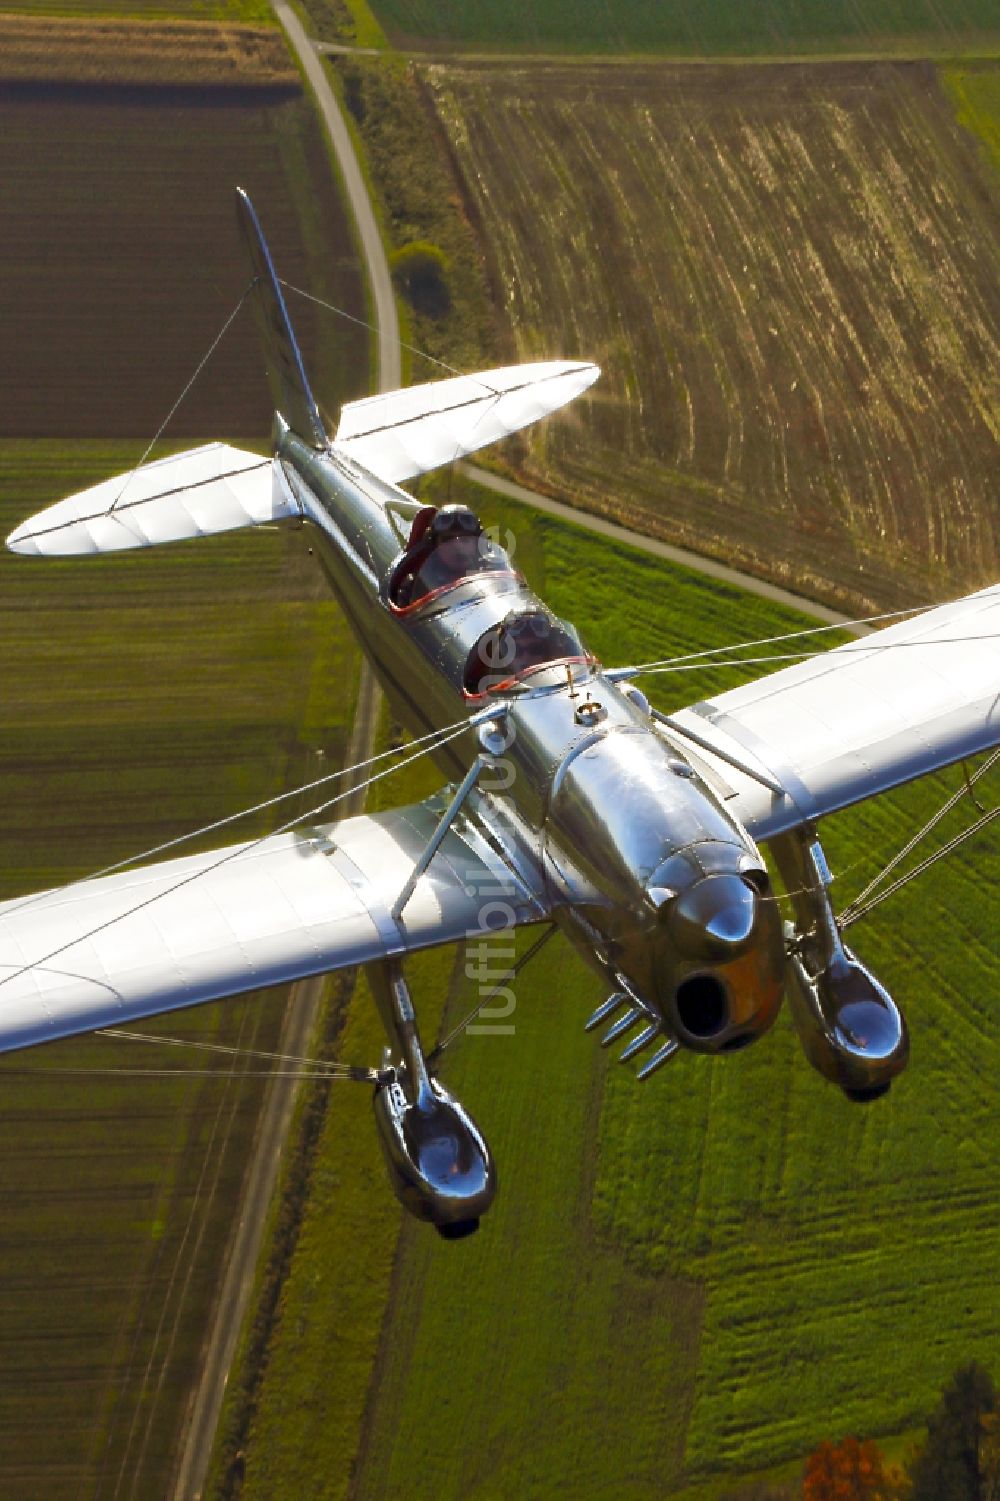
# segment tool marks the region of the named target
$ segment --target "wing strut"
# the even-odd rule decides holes
[[[711,740],[659,710],[651,707],[650,714],[654,721],[661,724],[683,738],[709,752],[765,787],[777,796],[783,798],[788,795],[785,788],[778,782],[720,746],[717,742]]]
[[[391,909],[391,918],[398,922],[417,885],[472,790],[485,765],[484,756],[478,756],[464,778],[438,823]]]

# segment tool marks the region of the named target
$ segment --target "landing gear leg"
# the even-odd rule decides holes
[[[831,873],[815,830],[806,826],[772,840],[770,846],[793,905],[795,924],[786,924],[786,944],[790,982],[787,988],[792,1016],[809,1061],[824,1076],[840,1085],[847,1097],[859,1103],[874,1100],[887,1092],[893,1077],[905,1067],[908,1055],[908,1035],[903,1017],[885,988],[843,943],[830,898]]]
[[[465,1109],[430,1073],[420,1040],[411,997],[398,960],[390,959],[366,965],[366,972],[389,1039],[390,1078],[378,1084],[374,1099],[375,1118],[392,1186],[403,1207],[420,1219],[432,1222],[446,1239],[460,1238],[478,1228],[479,1219],[492,1202],[496,1189],[496,1172],[487,1143]]]

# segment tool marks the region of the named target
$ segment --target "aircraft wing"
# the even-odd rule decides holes
[[[395,483],[454,461],[504,437],[558,409],[588,388],[601,373],[596,365],[581,362],[557,361],[518,365],[414,386],[345,404],[333,446],[387,482]]]
[[[299,515],[299,510],[286,488],[278,466],[271,459],[220,443],[212,443],[143,465],[130,474],[117,476],[55,503],[22,523],[7,539],[8,549],[21,554],[56,557],[113,552],[204,536]]]
[[[698,704],[670,717],[674,724],[698,737],[704,746],[685,745],[685,751],[706,764],[714,784],[756,839],[765,839],[1000,744],[1000,585],[996,585]],[[724,756],[740,761],[781,785],[781,795],[737,769]]]
[[[0,904],[0,1053],[393,955],[483,935],[504,907],[512,925],[543,920],[549,909],[530,861],[519,858],[517,873],[464,818],[454,822],[396,922],[390,912],[447,804],[443,794],[419,804],[165,862]]]

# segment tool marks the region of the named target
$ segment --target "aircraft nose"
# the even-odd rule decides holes
[[[730,960],[746,952],[753,940],[757,919],[757,896],[751,886],[737,874],[720,874],[702,877],[678,896],[671,909],[669,921],[670,934],[679,952],[687,958],[707,960]]]

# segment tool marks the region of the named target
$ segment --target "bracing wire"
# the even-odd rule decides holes
[[[120,922],[236,859],[247,856],[267,840],[288,832],[301,824],[312,821],[332,806],[394,773],[429,753],[432,747],[426,746],[394,765],[372,774],[362,782],[343,791],[289,820],[275,830],[247,843],[225,851],[218,859],[180,878],[169,886],[147,897],[89,930],[63,943],[47,953],[0,977],[0,988],[51,962],[68,950],[95,937]],[[456,730],[439,738],[433,745],[434,750],[455,739],[468,729],[469,721],[464,719]]]
[[[390,757],[396,756],[417,746],[426,745],[428,755],[437,747],[429,742],[469,724],[470,720],[458,720],[411,741],[407,746],[393,747],[352,765],[324,775],[202,826],[65,883],[59,890],[67,891],[79,885],[123,870],[211,833],[338,779],[352,775]],[[8,906],[7,911],[13,914],[51,894],[43,890]]]
[[[234,1076],[225,1073],[225,1079],[289,1078],[313,1080],[340,1080],[370,1084],[379,1082],[379,1071],[368,1067],[293,1055],[135,1032],[117,1028],[101,1028],[94,1034],[108,1039],[199,1051],[235,1058],[239,1057],[295,1065],[293,1069],[245,1070]],[[496,985],[479,1000],[476,1005],[427,1055],[428,1066],[434,1064],[468,1027],[497,994],[509,985],[555,934],[557,928],[553,924],[543,932]],[[127,1075],[145,1077],[223,1077],[218,1070],[204,1069],[170,1068],[161,1070],[127,1066],[119,1068],[25,1069],[15,1071],[13,1076],[49,1073],[97,1074],[101,1076]]]
[[[250,1058],[300,1066],[338,1078],[361,1079],[365,1082],[372,1082],[378,1076],[374,1070],[335,1061],[267,1051],[243,1048],[223,1044],[134,1032],[116,1028],[102,1028],[93,1034],[114,1040],[192,1050],[235,1058]]]
[[[1000,759],[1000,748],[997,748],[966,780],[960,788],[946,800],[938,810],[894,856],[842,912],[838,920],[841,927],[847,926],[872,908],[873,903],[868,902],[874,892],[951,811],[971,792],[972,788]],[[966,833],[958,838],[959,843],[990,819],[986,809],[979,809],[984,816]],[[895,883],[891,889],[896,890],[906,881],[904,877],[901,883]],[[927,863],[933,863],[933,858],[919,869],[925,869]]]
[[[539,937],[504,976],[448,1034],[444,1039],[435,1046],[427,1056],[427,1061],[429,1065],[435,1062],[441,1055],[474,1020],[491,1000],[509,985],[548,941],[552,938],[557,930],[554,923]]]
[[[195,383],[201,372],[213,355],[230,327],[236,318],[257,281],[255,276],[246,287],[229,315],[160,425],[134,469],[127,476],[121,490],[109,508],[109,513],[113,513],[119,505],[138,470],[144,463]]]
[[[280,1078],[378,1083],[379,1071],[368,1067],[281,1053],[235,1047],[223,1044],[134,1032],[118,1028],[100,1028],[94,1035],[118,1041],[194,1050],[234,1058],[245,1058],[294,1065],[293,1069],[245,1070],[234,1076],[210,1069],[169,1068],[161,1070],[128,1066],[116,1068],[26,1069],[15,1071],[13,1076],[49,1073],[97,1074],[101,1076],[126,1075],[148,1077]],[[432,1065],[467,1028],[496,995],[516,977],[555,934],[555,925],[546,929],[495,986],[480,999],[477,1004],[427,1055],[427,1064]]]
[[[930,855],[911,870],[870,899],[866,904],[857,907],[848,915],[838,919],[838,925],[842,930],[867,916],[878,906],[940,860],[951,854],[964,843],[986,827],[1000,815],[1000,806],[988,811],[939,850]]]
[[[281,286],[306,300],[323,308],[371,332],[379,333],[377,325],[349,313],[345,310],[313,294],[278,277]],[[420,358],[424,359],[455,376],[464,376],[468,374],[419,348],[401,340],[400,346]]]
[[[924,612],[933,606],[921,605],[840,622],[832,622],[761,638],[709,648],[667,659],[627,667],[614,670],[616,677],[652,671],[662,667],[672,667],[679,664],[707,659],[725,653],[751,649],[841,630],[847,631]]]
[[[744,657],[734,656],[717,658],[710,661],[681,657],[676,660],[630,668],[626,672],[634,676],[644,673],[682,673],[707,670],[713,668],[754,666],[831,659],[834,653],[822,651],[804,651]],[[847,656],[863,655],[867,657],[907,649],[923,649],[934,646],[954,645],[997,640],[1000,632],[985,633],[939,638],[928,638],[879,644],[875,641],[871,645],[849,644],[837,648],[837,660],[841,662]],[[615,676],[624,676],[624,671],[617,671]]]
[[[124,1081],[138,1077],[161,1078],[189,1078],[193,1077],[223,1079],[227,1081],[250,1079],[269,1079],[324,1080],[330,1083],[345,1076],[326,1071],[306,1070],[246,1070],[235,1074],[211,1069],[166,1068],[162,1069],[140,1068],[130,1065],[114,1067],[90,1067],[46,1066],[5,1069],[3,1073],[4,1080],[22,1077],[36,1079],[45,1076],[76,1076],[118,1078]],[[375,1077],[373,1073],[365,1082],[372,1082]]]

